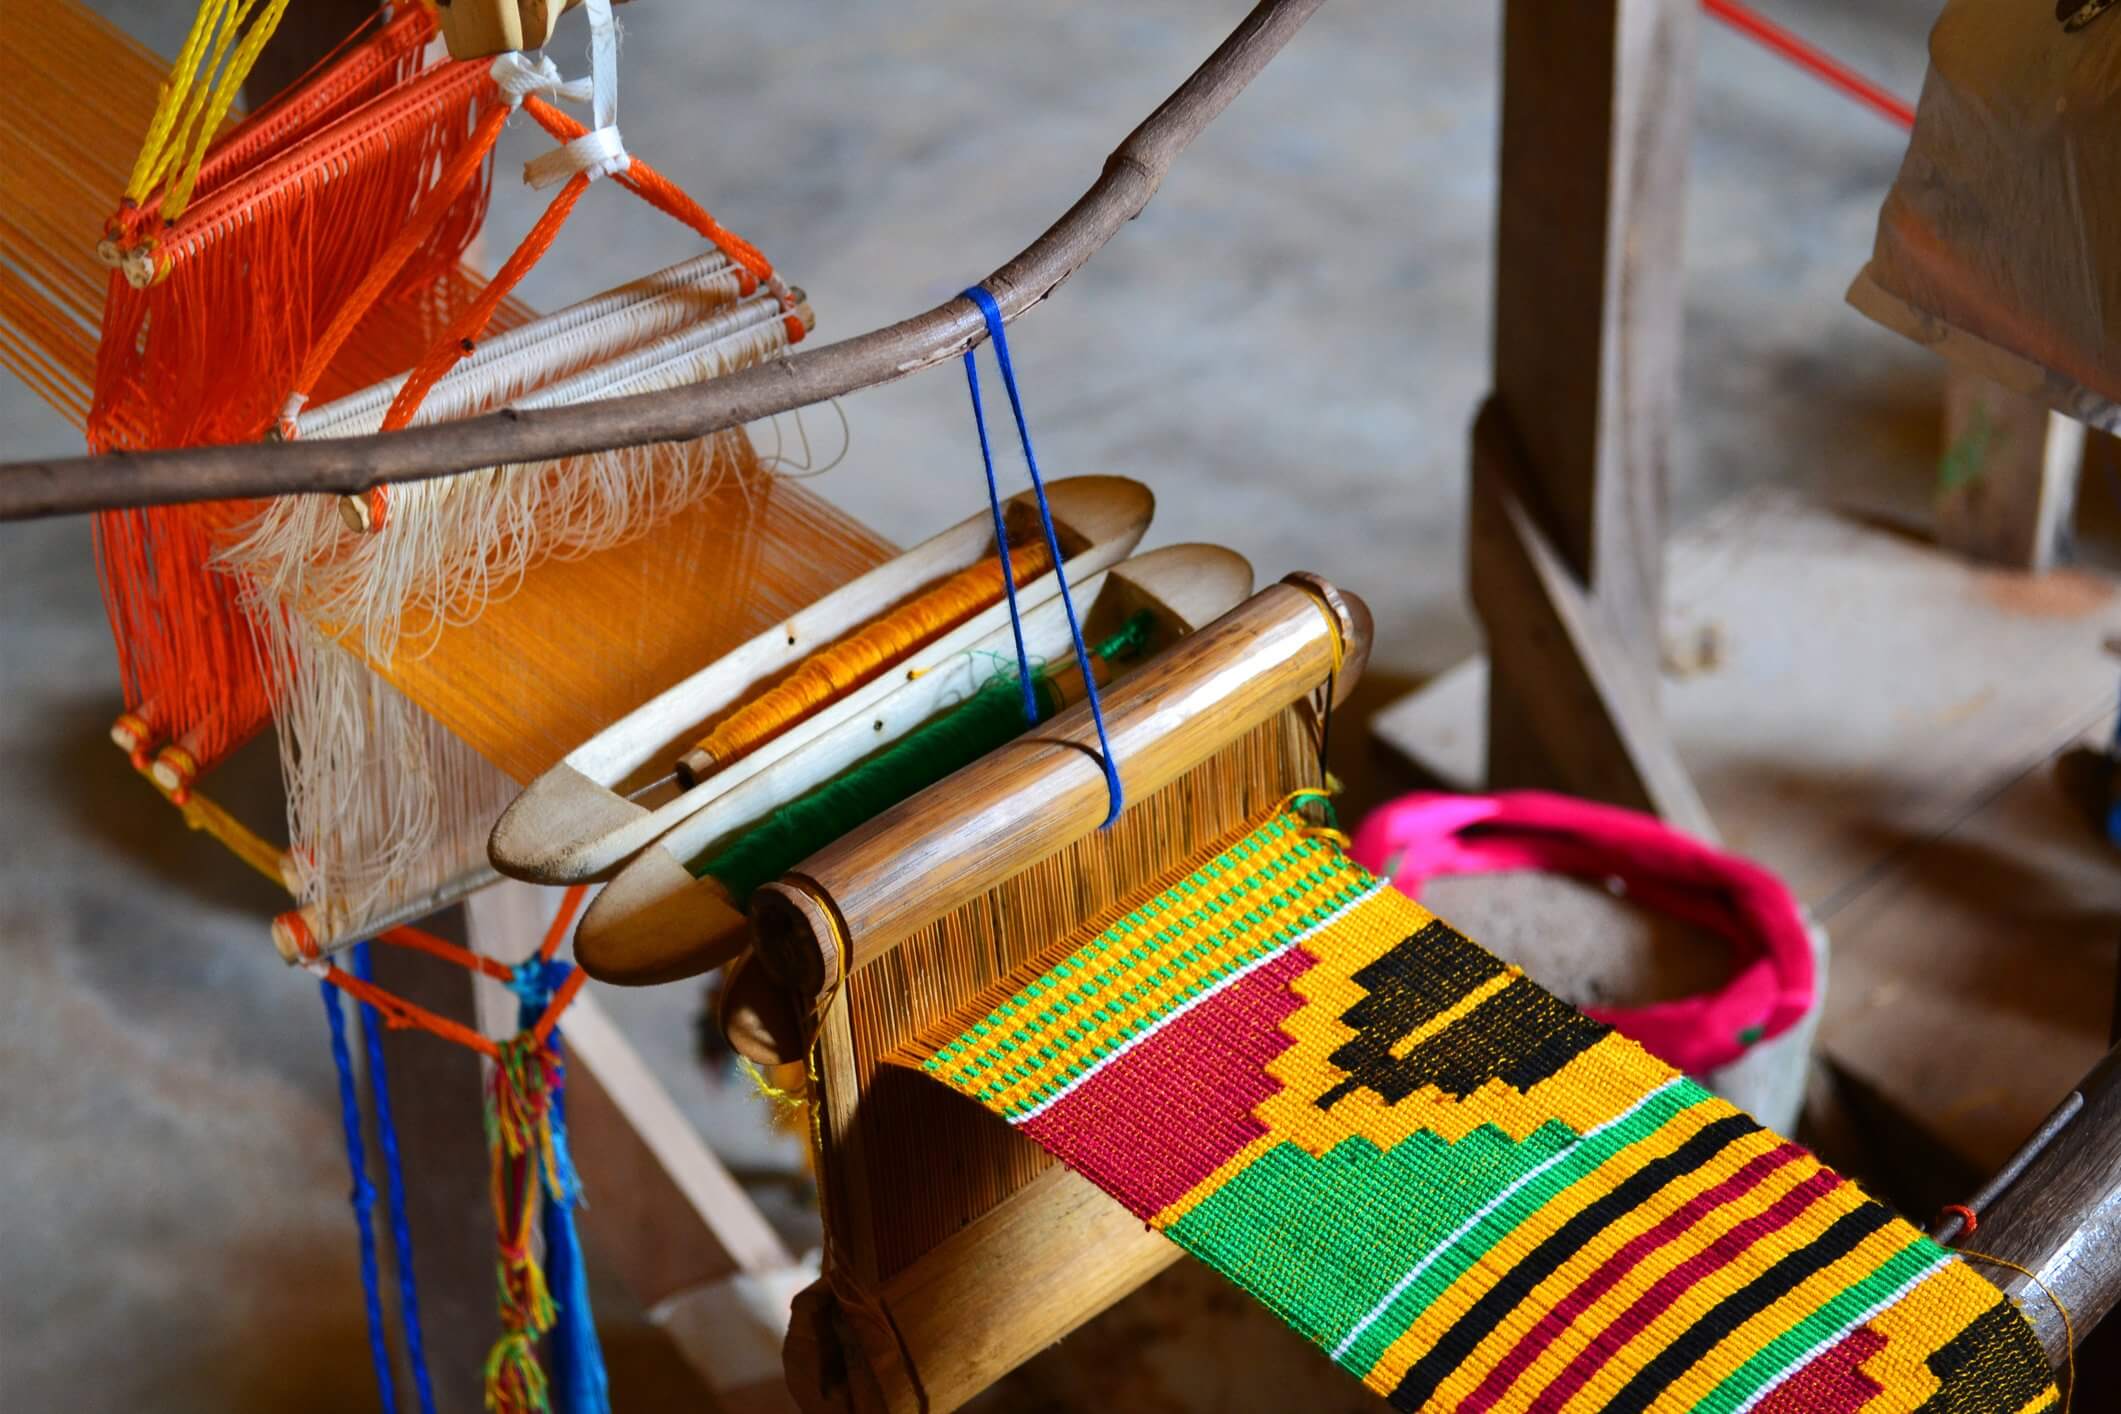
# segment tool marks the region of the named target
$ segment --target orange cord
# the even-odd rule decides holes
[[[469,1048],[496,1061],[500,1055],[499,1045],[477,1030],[412,1003],[348,973],[334,964],[327,964],[322,975],[325,980],[375,1009],[391,1029],[417,1028]]]
[[[721,225],[697,202],[637,155],[626,169],[615,174],[615,180],[657,208],[695,230],[729,256],[732,261],[766,284],[775,282],[774,266],[757,247]],[[585,135],[588,129],[579,121],[536,96],[526,97],[523,108],[562,145]]]
[[[500,1045],[472,1028],[407,1001],[332,964],[325,964],[322,979],[375,1008],[391,1029],[418,1028],[499,1061]],[[410,926],[398,926],[379,935],[376,941],[418,951],[506,983],[514,981],[515,968]],[[576,884],[567,890],[537,954],[541,961],[551,961],[564,941],[585,900],[588,886]],[[549,1040],[563,1013],[586,982],[586,975],[576,966],[552,996],[531,1031],[540,1048]]]
[[[479,171],[507,123],[511,111],[504,103],[487,106],[469,143],[454,155],[433,188],[424,195],[412,220],[404,226],[339,307],[328,326],[311,347],[290,388],[291,397],[306,402],[346,342],[377,301],[385,295],[409,259],[422,248]],[[291,409],[283,411],[280,431],[291,437],[295,431]]]
[[[726,766],[802,720],[836,697],[874,679],[894,662],[997,602],[1005,591],[999,555],[958,572],[842,640],[811,653],[785,678],[723,719],[696,743],[696,750],[712,758],[716,768]],[[1032,541],[1011,551],[1016,583],[1023,584],[1052,568],[1044,541]]]
[[[498,304],[547,253],[592,179],[586,172],[573,175],[490,283],[412,371],[394,398],[382,424],[382,431],[396,431],[408,426],[434,385],[475,348]],[[794,310],[797,303],[760,249],[719,224],[703,207],[645,161],[629,155],[627,167],[612,174],[620,185],[710,240],[754,280],[769,284],[787,312],[784,323],[791,343],[799,342],[808,332]],[[552,136],[564,144],[586,135],[588,128],[535,95],[525,96],[522,107]],[[380,531],[388,523],[388,486],[378,486],[366,492],[367,530]]]
[[[452,943],[414,927],[402,925],[380,934],[376,941],[425,953],[505,983],[513,979],[513,970],[507,964]]]
[[[586,899],[587,885],[576,884],[567,889],[539,951],[540,960],[549,961],[553,958]]]
[[[382,423],[382,431],[397,431],[409,423],[435,383],[473,349],[500,303],[551,248],[567,218],[589,186],[591,177],[580,171],[572,176],[494,277],[410,373],[392,403]]]

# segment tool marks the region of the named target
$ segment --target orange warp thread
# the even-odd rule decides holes
[[[344,342],[318,381],[328,397],[404,367],[473,295],[454,265],[483,217],[490,180],[480,158],[453,160],[499,131],[486,110],[502,101],[481,65],[440,65],[348,109],[346,104],[396,69],[392,51],[358,44],[342,59],[359,70],[343,80],[336,66],[311,78],[321,99],[293,95],[265,111],[284,116],[253,131],[235,128],[241,159],[208,158],[195,202],[176,223],[153,230],[128,259],[151,260],[156,277],[140,288],[119,271],[109,275],[87,432],[93,451],[255,441],[271,427],[314,346],[327,337]],[[96,517],[96,548],[128,703],[155,702],[159,731],[192,737],[202,772],[264,725],[271,703],[236,580],[209,567],[211,558],[257,504],[229,502],[108,512]],[[410,223],[425,233],[413,249],[392,249]],[[303,131],[292,120],[338,113],[321,130]],[[371,276],[387,253],[396,269],[386,281]],[[259,150],[268,136],[280,150]]]
[[[952,629],[1002,598],[1004,591],[1002,561],[998,555],[956,573],[844,639],[810,654],[783,680],[731,713],[700,739],[695,749],[711,758],[716,769],[724,767],[811,715],[825,703],[875,678],[897,660]],[[1031,541],[1010,551],[1015,583],[1022,585],[1053,567],[1044,541]]]

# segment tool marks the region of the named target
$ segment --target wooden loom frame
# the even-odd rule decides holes
[[[1658,618],[1666,464],[1675,404],[1685,143],[1692,82],[1696,0],[1505,0],[1494,394],[1474,427],[1470,587],[1492,647],[1488,769],[1495,784],[1541,784],[1651,810],[1709,839],[1714,827],[1673,751],[1657,710]],[[962,298],[899,324],[698,387],[538,413],[509,413],[383,436],[273,447],[201,449],[23,463],[0,469],[0,519],[72,513],[108,504],[149,504],[302,491],[352,493],[394,480],[696,436],[906,375],[958,355],[985,337],[976,309]],[[1097,183],[1051,230],[986,281],[1009,319],[1030,309],[1146,205],[1173,160],[1323,1],[1263,0],[1217,53],[1116,151]],[[2112,1151],[2091,1168],[2050,1148],[2033,1167],[2071,1166],[2078,1207],[2015,1222],[2001,1211],[1991,1249],[2041,1269],[2073,1243],[2089,1212],[2097,1262],[2079,1252],[2057,1285],[2085,1328],[2112,1304],[2121,1269],[2115,1258]],[[696,1220],[733,1268],[744,1261],[680,1179],[679,1223]],[[413,1123],[407,1144],[445,1152],[451,1137]],[[2085,1125],[2119,1105],[2088,1081]],[[621,1102],[623,1123],[645,1137],[649,1129]],[[1553,241],[1555,230],[1598,233],[1591,240]],[[666,1177],[673,1166],[643,1138]]]
[[[1677,397],[1683,271],[1680,256],[1698,0],[1504,0],[1494,334],[1494,389],[1472,429],[1468,586],[1489,645],[1486,769],[1491,787],[1545,786],[1648,811],[1712,842],[1716,829],[1677,754],[1659,708],[1664,506]],[[1982,1250],[2043,1276],[1981,1268],[2025,1309],[2057,1367],[2121,1297],[2121,1047],[2089,1074],[1982,1194]],[[1990,508],[1945,507],[1947,542],[2029,568],[2043,568],[2066,503],[2067,439],[2055,450],[2046,411],[2023,400],[2005,414],[2031,426],[2032,456],[2006,469]],[[1597,232],[1591,240],[1554,241],[1553,231]]]

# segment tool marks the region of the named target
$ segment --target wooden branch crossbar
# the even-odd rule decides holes
[[[304,442],[247,444],[0,464],[0,520],[27,519],[112,508],[304,493],[355,494],[380,485],[649,444],[684,441],[905,377],[966,352],[985,337],[983,318],[970,300],[959,297],[899,323],[694,386],[543,410],[506,410],[460,421],[372,436]],[[1324,0],[1262,0],[1225,42],[1113,152],[1091,188],[1037,240],[983,282],[1009,321],[1040,302],[1148,204],[1175,160],[1284,45]]]

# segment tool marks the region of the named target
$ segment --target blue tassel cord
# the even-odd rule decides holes
[[[382,1307],[378,1255],[372,1212],[377,1195],[368,1177],[362,1117],[347,1038],[346,1022],[339,993],[329,982],[319,982],[330,1033],[330,1045],[337,1074],[343,1128],[352,1183],[349,1198],[355,1216],[370,1349],[381,1407],[387,1414],[396,1414],[396,1390]]]

